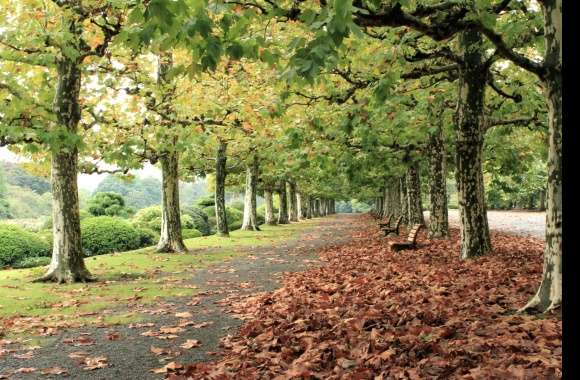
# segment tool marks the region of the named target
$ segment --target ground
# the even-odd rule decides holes
[[[545,212],[519,210],[517,211],[489,210],[488,213],[488,222],[491,230],[494,230],[521,236],[531,236],[540,239],[545,239]],[[459,224],[459,215],[458,210],[449,210],[449,219],[450,225],[458,228]]]
[[[243,360],[249,370],[263,371],[260,378],[292,378],[293,367],[284,367],[283,362],[302,363],[297,376],[310,366],[324,378],[357,378],[352,371],[363,371],[360,349],[377,371],[387,368],[391,371],[407,367],[419,371],[404,375],[452,377],[466,374],[478,378],[492,369],[499,378],[539,375],[558,378],[561,365],[561,322],[558,318],[518,317],[512,313],[534,293],[541,273],[542,240],[526,237],[514,238],[494,230],[501,227],[496,220],[510,220],[509,215],[498,219],[489,214],[495,253],[477,261],[462,262],[458,259],[457,230],[452,228],[452,240],[427,240],[423,231],[419,237],[419,250],[393,256],[386,247],[392,239],[383,236],[368,215],[337,215],[285,226],[265,227],[262,233],[236,231],[229,240],[206,238],[187,241],[193,253],[185,255],[159,255],[147,250],[88,259],[90,269],[106,281],[96,284],[42,288],[21,281],[35,275],[35,271],[7,271],[0,274],[1,319],[4,336],[0,341],[0,373],[15,379],[41,379],[62,372],[75,379],[162,379],[167,372],[189,371],[193,378],[201,378],[209,369],[224,374]],[[351,346],[345,351],[335,350],[330,358],[320,351],[326,347],[340,347],[346,342]],[[529,222],[518,222],[520,227],[508,229],[514,234],[528,232]],[[386,337],[400,336],[386,347]],[[328,369],[317,359],[320,354],[329,365]],[[306,342],[311,342],[297,353],[292,351]],[[393,371],[384,378],[398,378]],[[358,353],[348,358],[344,352]]]
[[[219,302],[232,295],[274,290],[283,272],[300,270],[318,264],[316,251],[322,247],[343,242],[347,239],[348,224],[343,223],[343,218],[326,218],[289,225],[272,227],[264,226],[261,233],[236,231],[228,241],[215,238],[195,239],[195,247],[188,241],[193,253],[186,255],[155,255],[149,249],[88,259],[89,268],[106,281],[96,284],[50,287],[47,293],[41,284],[22,283],[39,272],[27,270],[4,272],[0,276],[0,293],[6,301],[0,311],[4,339],[0,341],[0,374],[15,379],[47,378],[41,373],[65,371],[73,379],[158,379],[164,377],[151,371],[172,361],[191,362],[211,359],[218,348],[219,338],[240,326],[241,321],[223,312]]]

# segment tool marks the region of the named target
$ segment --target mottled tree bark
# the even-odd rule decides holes
[[[399,186],[401,210],[401,214],[402,218],[401,220],[402,224],[408,225],[409,223],[409,217],[408,198],[406,180],[406,176],[399,178]]]
[[[548,102],[549,141],[546,225],[546,240],[544,252],[544,264],[542,281],[535,295],[523,309],[544,312],[549,311],[560,306],[562,302],[562,0],[547,0],[543,3],[545,43],[546,48],[545,59],[546,71],[542,79],[543,89]]]
[[[420,177],[418,163],[414,162],[408,168],[406,178],[407,195],[408,205],[408,211],[409,225],[420,224],[424,225],[425,224],[422,205],[421,192]]]
[[[265,207],[265,223],[268,225],[275,225],[278,223],[277,222],[274,215],[273,198],[273,191],[270,189],[265,189],[264,191]]]
[[[448,210],[446,184],[446,177],[445,150],[441,125],[441,120],[437,120],[438,126],[436,131],[430,135],[428,150],[429,172],[430,204],[431,203],[429,226],[429,238],[443,238],[448,236]]]
[[[298,220],[298,214],[297,195],[296,186],[294,182],[289,181],[288,184],[289,209],[289,220],[292,222],[297,222]]]
[[[179,192],[179,156],[177,152],[172,151],[164,153],[160,158],[162,173],[162,217],[161,234],[159,242],[157,246],[157,252],[186,252],[187,250],[183,241],[180,215]]]
[[[482,169],[484,134],[484,111],[485,91],[488,75],[488,65],[484,60],[484,50],[482,37],[480,33],[474,30],[468,30],[460,34],[459,40],[462,62],[459,69],[459,91],[456,117],[457,127],[456,158],[456,175],[460,220],[461,250],[461,258],[465,259],[483,255],[491,251],[491,244],[487,216]]]
[[[305,212],[303,198],[301,193],[300,192],[296,192],[297,211],[298,213],[297,218],[298,220],[302,220],[305,219]]]
[[[286,186],[285,185],[285,181],[281,181],[278,186],[277,192],[278,194],[280,203],[278,217],[278,224],[289,224],[288,206]]]
[[[216,157],[215,182],[216,180],[215,191],[215,204],[216,216],[217,234],[220,236],[229,236],[229,229],[228,225],[225,201],[225,183],[227,172],[226,163],[227,165],[227,143],[219,139]]]
[[[52,152],[51,163],[51,169],[53,233],[53,249],[51,262],[46,273],[35,281],[53,281],[61,283],[84,282],[94,280],[85,265],[82,250],[79,203],[77,179],[78,165],[78,150],[76,146],[65,145]],[[58,81],[53,108],[57,117],[58,125],[72,135],[76,135],[81,114],[79,99],[81,83],[81,71],[76,62],[62,56],[57,62]]]
[[[244,230],[260,231],[257,221],[257,193],[258,171],[259,167],[257,155],[253,155],[252,162],[246,167],[246,181],[244,201],[244,208],[243,221],[241,229]]]

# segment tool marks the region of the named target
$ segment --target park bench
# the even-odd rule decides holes
[[[407,249],[415,249],[417,246],[416,242],[417,240],[418,232],[423,225],[421,224],[415,224],[411,229],[407,238],[407,241],[403,242],[390,242],[389,245],[390,250],[396,252]]]
[[[399,228],[402,220],[402,216],[399,216],[396,221],[395,225],[392,227],[389,226],[391,225],[386,225],[385,227],[381,227],[385,234],[385,236],[389,235],[391,233],[399,234]]]
[[[387,219],[379,220],[377,224],[381,228],[390,226],[390,222],[392,218],[392,214],[388,214],[386,218]]]

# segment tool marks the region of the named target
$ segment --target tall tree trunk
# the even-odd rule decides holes
[[[265,223],[268,225],[275,225],[278,223],[277,222],[274,215],[273,198],[273,193],[271,189],[265,189],[264,191],[265,207]]]
[[[298,220],[302,220],[305,219],[304,204],[302,195],[300,192],[296,192],[297,210],[298,214],[297,216]]]
[[[215,179],[216,183],[215,188],[215,204],[216,216],[217,234],[220,236],[229,236],[229,231],[226,211],[225,198],[225,183],[227,172],[226,163],[227,165],[227,144],[225,141],[219,140],[216,158],[216,162]]]
[[[186,252],[187,250],[182,237],[182,229],[180,215],[179,190],[179,153],[172,151],[164,154],[160,158],[162,173],[162,217],[161,234],[159,242],[157,246],[157,252]]]
[[[446,170],[445,155],[445,150],[441,127],[442,120],[438,117],[437,124],[437,129],[434,133],[430,135],[428,151],[429,169],[430,202],[431,206],[430,212],[429,231],[429,238],[439,238],[448,237],[448,206],[447,201],[446,178],[447,174]]]
[[[313,216],[316,218],[321,217],[320,208],[320,199],[316,198],[315,200],[314,198],[313,209]]]
[[[390,179],[388,185],[388,196],[390,208],[390,211],[395,218],[401,215],[400,191],[399,181],[398,179],[394,180]]]
[[[297,222],[298,220],[298,214],[297,195],[296,186],[294,182],[289,181],[288,184],[289,209],[289,220],[293,222]]]
[[[280,181],[277,192],[278,194],[280,203],[278,217],[278,224],[289,224],[288,211],[287,193],[285,183],[285,181]]]
[[[246,181],[244,203],[243,223],[241,229],[244,230],[260,231],[257,221],[257,192],[258,170],[258,159],[256,155],[254,155],[251,163],[247,166],[246,173]]]
[[[52,211],[53,223],[53,249],[51,262],[46,273],[35,281],[53,281],[61,283],[84,282],[94,280],[84,263],[81,239],[80,216],[77,179],[78,165],[78,150],[77,146],[66,145],[52,152],[51,163],[51,178],[53,207]],[[58,83],[53,107],[57,118],[59,126],[65,128],[69,134],[76,136],[81,113],[79,101],[79,96],[81,84],[81,72],[77,63],[66,58],[62,58],[57,61]]]
[[[546,209],[546,191],[544,190],[543,189],[540,193],[540,198],[539,211],[545,211]]]
[[[409,225],[418,224],[425,225],[422,204],[421,192],[420,177],[418,163],[414,162],[408,167],[406,179],[407,181],[407,195],[408,203],[409,221]]]
[[[406,176],[404,176],[399,179],[400,196],[401,212],[402,219],[401,220],[402,224],[409,225],[409,214],[408,199],[408,195],[406,181]]]
[[[460,221],[461,249],[461,258],[465,259],[483,255],[491,251],[491,243],[489,231],[485,198],[482,167],[484,135],[483,117],[486,85],[488,76],[488,67],[484,59],[484,50],[482,37],[479,32],[471,30],[460,33],[459,42],[462,59],[459,71],[459,91],[456,117],[457,125],[456,164],[456,175]]]
[[[308,196],[305,196],[306,217],[307,219],[311,219],[313,216],[313,207],[312,198],[310,195],[306,195]]]
[[[545,0],[543,4],[546,51],[545,58],[546,73],[542,81],[545,95],[548,101],[549,135],[548,170],[546,225],[546,240],[544,252],[544,264],[542,281],[536,294],[523,309],[545,312],[560,306],[562,302],[562,70],[562,0]]]

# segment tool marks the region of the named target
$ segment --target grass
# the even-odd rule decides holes
[[[103,318],[95,318],[95,313],[112,309],[132,302],[142,304],[152,303],[164,298],[195,295],[196,290],[186,281],[196,269],[207,267],[213,263],[226,261],[243,254],[247,248],[270,245],[295,237],[303,230],[316,224],[316,220],[310,220],[299,223],[280,226],[262,226],[262,232],[246,231],[233,231],[229,238],[211,236],[186,240],[186,245],[192,252],[188,254],[157,254],[152,247],[132,251],[98,256],[85,259],[88,269],[100,280],[96,283],[63,285],[31,283],[31,280],[43,274],[44,268],[38,268],[0,271],[0,322],[15,317],[40,317],[47,325],[70,324],[74,325],[126,323],[140,319],[139,315],[129,315],[124,318],[114,315],[108,315]]]

